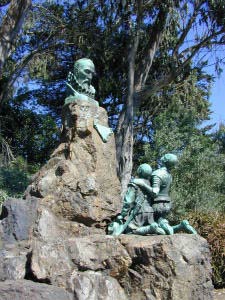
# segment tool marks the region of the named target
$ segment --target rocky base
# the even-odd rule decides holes
[[[116,156],[114,135],[112,133],[107,142],[103,142],[99,134],[94,127],[94,121],[97,114],[99,124],[104,125],[105,130],[110,131],[107,114],[104,109],[88,103],[80,101],[79,103],[72,103],[64,106],[63,113],[63,128],[60,145],[55,150],[51,156],[50,160],[46,163],[34,177],[32,183],[27,189],[25,193],[25,199],[28,200],[33,197],[38,199],[39,204],[44,206],[54,213],[58,218],[62,218],[89,226],[97,225],[104,228],[107,222],[120,211],[121,205],[121,189],[119,180],[116,171]]]
[[[4,282],[0,282],[1,300],[13,300],[11,299],[18,300],[26,299],[39,300],[51,300],[55,299],[60,300],[72,300],[74,299],[72,294],[70,294],[66,291],[65,290],[54,286],[50,286],[46,284],[35,283],[31,281],[23,280],[14,281],[12,280],[8,280],[3,283]]]
[[[150,300],[169,299],[174,300],[183,299],[188,300],[193,299],[212,299],[212,293],[213,289],[211,277],[210,254],[206,240],[197,235],[177,234],[170,236],[133,236],[123,235],[120,239],[120,241],[127,251],[132,260],[132,264],[128,270],[129,273],[130,285],[128,280],[124,287],[130,295],[130,299],[152,299]]]
[[[210,253],[207,243],[204,239],[197,235],[178,234],[173,236],[147,236],[123,235],[119,237],[108,236],[104,233],[107,225],[121,209],[120,185],[116,172],[115,142],[112,134],[106,144],[93,126],[97,124],[108,133],[107,111],[86,101],[78,103],[71,103],[65,106],[63,112],[63,129],[61,142],[46,165],[36,174],[31,185],[27,189],[24,199],[9,199],[4,203],[0,220],[0,300],[53,300],[123,300],[127,299],[136,300],[211,300],[213,287],[211,281]]]
[[[171,236],[146,236],[124,235],[118,237],[106,236],[102,229],[94,228],[66,220],[57,218],[53,213],[32,199],[24,205],[26,200],[10,199],[4,205],[0,227],[2,235],[2,248],[0,252],[0,292],[1,300],[16,299],[60,299],[77,300],[92,299],[97,300],[102,299],[117,300],[130,299],[140,300],[144,299],[159,300],[198,300],[207,300],[212,299],[213,286],[211,280],[210,254],[206,240],[197,235],[179,234]],[[36,207],[36,213],[28,214],[31,208]],[[24,215],[18,218],[18,214],[23,209]]]

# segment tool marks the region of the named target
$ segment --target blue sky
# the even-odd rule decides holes
[[[211,105],[212,103],[211,109],[213,112],[211,116],[211,122],[209,123],[215,123],[217,124],[216,128],[218,128],[219,123],[223,122],[224,124],[225,122],[225,69],[224,71],[219,78],[216,78],[215,82],[212,88],[212,93],[210,99]]]

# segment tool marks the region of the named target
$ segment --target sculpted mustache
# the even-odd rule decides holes
[[[90,79],[85,79],[81,82],[83,83],[87,83],[90,82]]]

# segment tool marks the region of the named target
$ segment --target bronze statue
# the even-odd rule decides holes
[[[143,235],[152,234],[170,235],[181,230],[190,233],[197,233],[187,220],[183,220],[179,225],[171,226],[166,218],[171,209],[171,200],[169,194],[170,186],[172,182],[171,170],[176,166],[178,159],[176,155],[169,153],[161,157],[161,167],[152,173],[150,165],[145,164],[141,165],[138,169],[137,173],[139,178],[135,178],[129,183],[127,192],[125,196],[122,211],[117,217],[116,221],[110,224],[109,229],[109,234],[118,235],[122,233],[130,233]],[[127,220],[124,223],[125,216],[128,216]]]
[[[138,167],[137,174],[138,178],[130,181],[128,188],[123,201],[123,206],[121,212],[117,217],[115,221],[110,224],[108,230],[109,234],[118,235],[122,233],[138,233],[139,228],[148,227],[150,233],[159,234],[166,234],[158,225],[154,220],[154,212],[152,206],[152,190],[149,185],[149,181],[152,173],[152,168],[147,164],[143,164]],[[139,184],[134,183],[136,179]],[[126,216],[128,218],[125,220]]]
[[[68,96],[65,100],[64,111],[65,111],[63,120],[66,128],[70,122],[71,116],[76,116],[75,118],[71,117],[76,121],[77,132],[81,134],[89,134],[93,128],[97,131],[103,142],[107,142],[112,134],[113,130],[104,124],[100,124],[99,119],[99,114],[101,114],[102,108],[99,108],[99,103],[95,99],[95,88],[91,84],[92,79],[95,72],[95,68],[94,64],[91,59],[85,58],[81,58],[74,63],[74,70],[69,72],[66,84],[68,88]]]
[[[83,58],[78,60],[74,63],[74,71],[72,72],[70,71],[67,77],[68,94],[70,95],[65,99],[65,104],[70,103],[75,101],[84,100],[93,102],[93,101],[97,102],[95,103],[98,107],[98,102],[94,100],[95,98],[95,89],[91,84],[92,79],[94,74],[95,74],[95,67],[93,63],[90,59],[87,58]]]

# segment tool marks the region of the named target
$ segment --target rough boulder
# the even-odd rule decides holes
[[[210,259],[210,255],[207,243],[204,239],[197,235],[178,234],[173,236],[147,236],[123,235],[116,237],[106,235],[106,226],[110,219],[115,216],[121,207],[120,186],[116,173],[115,150],[115,142],[112,134],[106,143],[94,127],[96,120],[107,130],[107,115],[105,110],[88,102],[66,104],[63,111],[63,128],[61,142],[46,165],[37,173],[32,183],[28,188],[23,199],[17,199],[9,198],[3,205],[0,224],[1,243],[0,256],[0,299],[5,300],[17,299],[52,300],[122,300],[129,299],[140,300],[144,299],[155,300],[212,300],[212,291]]]

